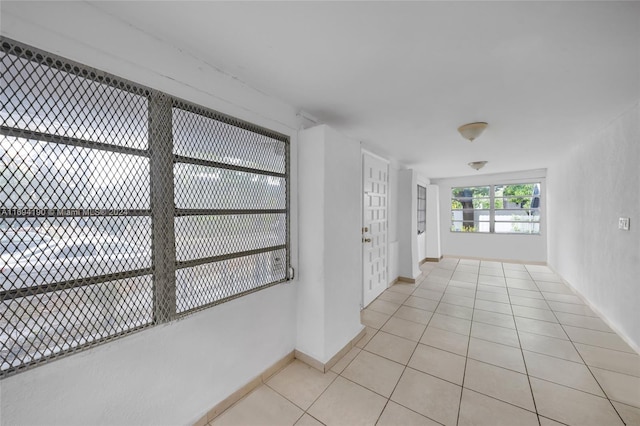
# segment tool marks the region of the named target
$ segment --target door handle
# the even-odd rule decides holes
[[[371,242],[373,240],[370,238],[362,238],[362,242],[365,243]]]

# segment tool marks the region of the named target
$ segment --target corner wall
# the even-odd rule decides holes
[[[432,260],[441,258],[441,241],[440,218],[440,213],[439,186],[430,183],[427,187],[427,195],[426,234],[426,257]]]
[[[548,169],[547,190],[549,209],[549,264],[572,286],[609,320],[611,324],[633,344],[637,351],[640,346],[640,123],[640,107],[636,105],[614,121],[590,140],[580,141],[571,152]],[[630,231],[618,230],[618,217],[630,217]]]
[[[324,345],[325,325],[324,321],[325,303],[325,226],[324,214],[325,196],[325,129],[322,125],[299,132],[298,164],[303,165],[305,172],[298,180],[300,190],[298,194],[300,239],[307,242],[300,249],[298,278],[301,283],[298,287],[296,301],[298,310],[296,348],[307,355],[324,362]]]
[[[388,278],[388,285],[396,281],[399,275],[399,253],[398,230],[398,177],[399,169],[397,164],[392,161],[389,165],[388,218]]]
[[[360,306],[362,302],[361,193],[361,151],[360,144],[341,135],[326,125],[322,125],[299,132],[299,166],[304,172],[299,179],[300,233],[300,280],[297,299],[298,305],[297,343],[296,349],[322,363],[326,363],[364,328],[360,323]]]
[[[427,233],[425,228],[425,232],[417,235],[417,249],[418,253],[417,258],[419,264],[425,260],[427,256],[427,239],[430,237]],[[417,185],[425,187],[425,192],[428,185],[429,187],[430,180],[419,175],[418,174],[417,181]],[[417,194],[416,196],[416,224],[417,222]],[[427,217],[426,211],[429,208],[425,208],[425,224]],[[426,200],[425,204],[426,206],[426,202],[429,200]],[[426,198],[426,192],[425,195]],[[416,231],[417,234],[417,228]]]
[[[397,199],[398,207],[398,223],[397,227],[398,237],[398,251],[399,255],[398,272],[399,276],[405,278],[416,279],[420,274],[418,254],[419,256],[417,232],[417,174],[412,168],[398,171],[398,195]]]
[[[326,203],[325,232],[326,261],[329,267],[326,273],[327,302],[325,323],[327,336],[326,347],[326,363],[365,328],[360,321],[360,309],[363,297],[362,258],[362,205],[362,153],[360,143],[349,139],[327,126],[326,159],[331,159],[326,165],[329,172],[325,176],[326,191],[331,202]]]

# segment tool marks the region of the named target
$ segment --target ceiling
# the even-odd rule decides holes
[[[640,100],[640,3],[636,2],[197,2],[142,2],[90,2],[101,13],[106,13],[198,57],[251,86],[304,111],[345,134],[433,178],[545,168],[570,147],[585,140]],[[490,126],[473,144],[463,139],[456,130],[459,125],[474,121],[488,121]],[[490,161],[481,172],[472,171],[466,164],[478,160]]]

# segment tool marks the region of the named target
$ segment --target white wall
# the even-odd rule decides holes
[[[389,243],[388,252],[388,282],[392,283],[399,277],[399,254],[398,231],[398,174],[399,170],[395,162],[389,163],[388,202],[388,239]]]
[[[299,255],[297,306],[300,313],[297,317],[297,349],[319,360],[324,359],[325,309],[325,236],[325,141],[325,129],[322,125],[299,132],[298,165],[302,164],[305,172],[298,177],[299,233],[302,244]]]
[[[446,256],[473,257],[533,262],[547,262],[547,247],[545,186],[545,170],[534,170],[521,172],[494,174],[487,174],[455,178],[433,180],[431,181],[439,186],[440,200],[440,225],[442,254]],[[451,203],[451,187],[474,186],[496,184],[521,183],[534,180],[541,183],[541,235],[490,234],[484,233],[463,233],[450,231]]]
[[[417,235],[417,247],[418,253],[417,258],[419,263],[423,261],[427,257],[426,253],[427,241],[427,235],[426,230],[421,234]],[[417,184],[426,188],[429,184],[429,179],[425,178],[419,175],[417,177]],[[417,214],[417,194],[416,196],[416,216]],[[416,224],[417,222],[417,216],[416,218]]]
[[[362,303],[363,286],[362,269],[362,236],[361,232],[362,222],[362,156],[360,143],[346,138],[327,126],[326,133],[326,150],[325,157],[327,172],[325,182],[327,195],[325,199],[325,236],[326,258],[328,269],[326,275],[327,301],[326,310],[326,352],[324,362],[328,361],[364,328],[360,322],[360,307]]]
[[[599,311],[638,349],[640,345],[640,169],[640,107],[636,105],[592,138],[575,144],[571,153],[548,168],[547,193],[549,208],[549,264]],[[618,230],[618,217],[631,217],[631,226],[629,231]]]
[[[138,425],[187,424],[195,421],[214,405],[296,347],[296,285],[290,283],[273,287],[187,317],[177,322],[156,327],[7,378],[0,382],[0,423],[5,424],[62,424],[67,425],[134,424]],[[216,70],[196,57],[153,38],[120,21],[99,13],[97,9],[86,3],[75,3],[73,13],[56,3],[2,2],[2,35],[72,59],[291,136],[292,144],[291,158],[296,158],[297,122],[294,109]],[[292,262],[297,265],[296,199],[292,203]],[[292,162],[291,192],[296,193],[296,165]]]
[[[297,112],[293,107],[250,86],[231,75],[223,73],[217,68],[186,51],[168,44],[122,21],[102,12],[96,7],[86,2],[71,2],[63,7],[60,2],[36,1],[32,2],[12,1],[2,1],[1,6],[1,18],[0,33],[5,36],[122,77],[257,124],[270,123],[269,127],[276,131],[280,127],[290,130],[298,130]]]
[[[425,253],[427,258],[434,259],[439,259],[441,256],[441,244],[440,213],[439,186],[431,184],[427,186],[427,204],[426,227],[426,248]]]
[[[417,175],[414,170],[408,169],[398,171],[398,196],[397,200],[398,210],[398,242],[399,264],[398,272],[399,276],[412,279],[417,278],[420,274],[418,255],[417,222]]]
[[[359,143],[342,136],[329,127],[322,125],[299,132],[299,168],[305,172],[300,175],[299,186],[300,248],[300,279],[298,297],[298,308],[297,349],[324,363],[328,361],[362,330],[359,314],[362,301],[361,236],[361,149]]]
[[[426,233],[422,233],[416,236],[417,244],[418,256],[417,254],[418,262],[422,262],[425,259],[426,255]]]
[[[2,380],[1,385],[2,425],[176,425],[193,423],[209,409],[294,348],[295,300],[294,284],[286,284],[260,291],[190,316],[183,320],[159,326],[50,363]]]

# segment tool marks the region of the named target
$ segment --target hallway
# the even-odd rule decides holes
[[[422,264],[422,274],[416,284],[399,283],[386,290],[362,312],[362,322],[367,328],[366,336],[325,375],[296,360],[214,420],[209,425],[438,425],[624,425],[640,425],[640,357],[587,306],[547,266],[529,265],[448,258],[436,264]]]

